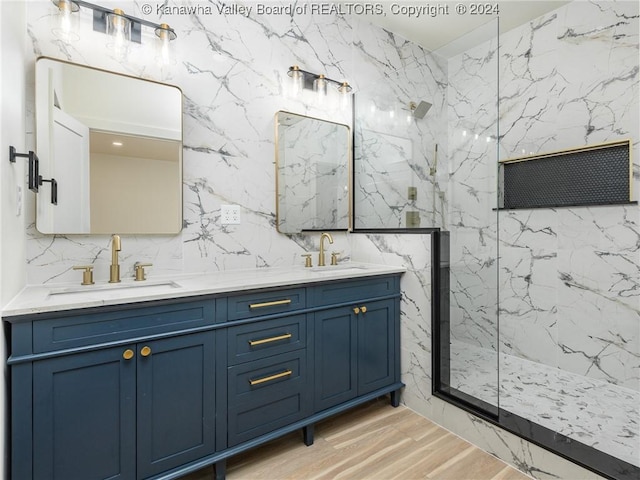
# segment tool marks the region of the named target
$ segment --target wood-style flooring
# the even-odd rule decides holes
[[[424,479],[457,480],[526,480],[530,478],[489,454],[463,440],[405,407],[392,408],[387,401],[381,399],[318,423],[315,427],[315,444],[309,447],[303,444],[301,430],[227,460],[227,480],[330,480],[334,479],[357,480],[401,480]],[[211,480],[213,476],[213,467],[189,474],[180,480]]]

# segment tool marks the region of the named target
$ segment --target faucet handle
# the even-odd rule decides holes
[[[93,270],[94,266],[92,265],[83,265],[81,266],[72,266],[73,270],[84,270],[83,275],[83,279],[81,285],[91,285],[95,283],[93,279]]]
[[[338,265],[338,258],[339,252],[332,252],[331,255],[331,265]]]
[[[135,281],[142,281],[146,280],[145,270],[144,269],[145,267],[149,267],[153,265],[152,263],[143,263],[137,262],[134,264],[135,274]]]
[[[312,254],[303,254],[302,257],[305,257],[305,267],[312,267],[312,260],[311,258]]]

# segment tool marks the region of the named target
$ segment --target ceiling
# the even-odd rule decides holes
[[[448,58],[456,55],[479,43],[495,36],[496,26],[495,18],[499,17],[500,32],[504,33],[550,11],[554,10],[569,2],[565,1],[523,0],[506,0],[495,2],[464,2],[447,0],[436,2],[401,1],[383,1],[386,14],[377,16],[366,16],[371,22],[418,44],[433,52]],[[403,7],[412,6],[431,6],[438,14],[434,16],[423,15],[410,17],[399,13],[392,13],[391,8],[392,4]],[[469,12],[473,5],[497,5],[500,14],[472,15]],[[464,4],[467,8],[467,14],[460,15],[455,12],[457,4]],[[448,14],[442,12],[447,7]]]

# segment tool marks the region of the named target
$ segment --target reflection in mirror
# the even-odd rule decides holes
[[[348,230],[350,226],[350,153],[351,141],[350,128],[345,125],[282,111],[276,113],[276,162],[277,190],[276,221],[278,231],[282,233],[298,233],[302,231],[325,230]]]
[[[43,195],[37,195],[36,227],[40,232],[50,234],[176,234],[182,228],[182,93],[176,87],[46,58],[39,58],[36,65],[36,106],[37,148],[42,176],[56,177],[58,184],[58,206],[51,205]]]
[[[438,159],[438,138],[444,137],[437,129],[441,123],[430,102],[420,99],[403,103],[396,99],[381,86],[381,91],[362,91],[354,96],[354,229],[395,229],[442,228],[445,224],[445,207],[444,192],[448,175]]]

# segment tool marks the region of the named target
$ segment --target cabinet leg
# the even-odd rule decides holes
[[[314,441],[314,425],[312,424],[307,426],[303,427],[303,434],[304,442],[306,446],[310,446],[313,445]]]
[[[395,408],[399,406],[400,402],[400,390],[395,390],[390,393],[390,400],[391,406]]]
[[[226,460],[222,460],[215,463],[215,474],[214,476],[215,480],[225,480],[226,474]]]

